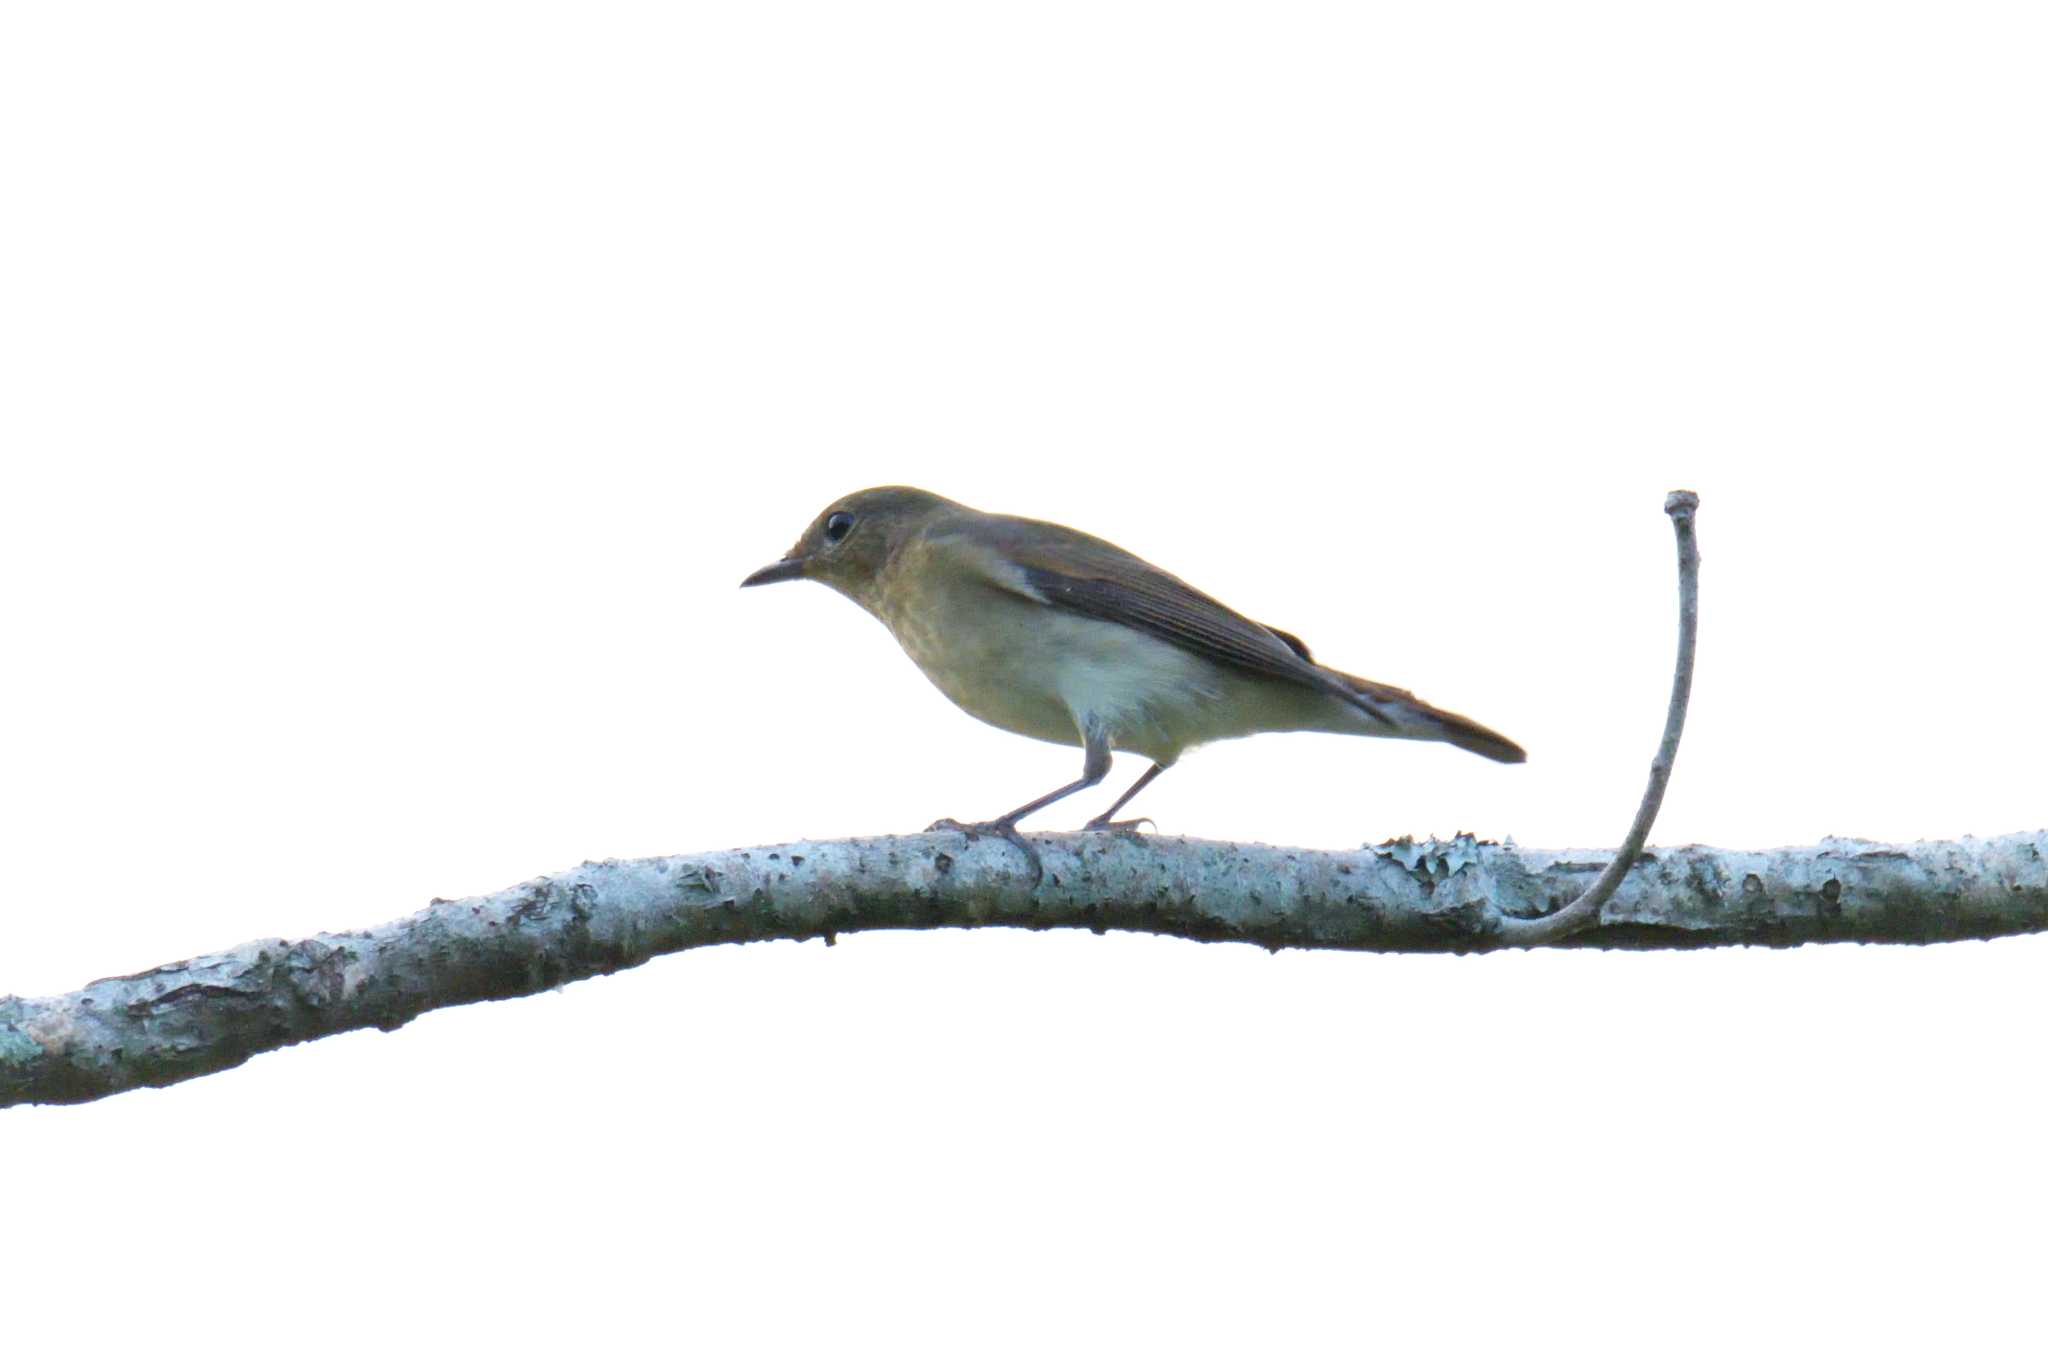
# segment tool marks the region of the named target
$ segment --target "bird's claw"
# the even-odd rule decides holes
[[[927,828],[927,832],[946,831],[960,832],[970,840],[985,834],[1002,838],[1022,854],[1030,867],[1034,887],[1043,881],[1044,874],[1042,862],[1038,853],[1012,823],[998,820],[967,823],[948,817],[936,821]]]
[[[1088,822],[1082,827],[1085,831],[1115,833],[1138,840],[1140,826],[1151,824],[1156,832],[1157,824],[1149,816],[1117,821],[1106,820],[1099,817]]]

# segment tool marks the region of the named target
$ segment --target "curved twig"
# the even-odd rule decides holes
[[[1538,946],[1554,942],[1599,924],[1601,910],[1621,883],[1644,846],[1660,808],[1684,728],[1694,670],[1698,604],[1698,556],[1695,527],[1699,499],[1695,492],[1677,489],[1667,495],[1664,510],[1672,521],[1677,545],[1680,601],[1678,650],[1667,720],[1642,801],[1622,845],[1595,884],[1563,909],[1536,919],[1500,918],[1497,939],[1507,946]]]

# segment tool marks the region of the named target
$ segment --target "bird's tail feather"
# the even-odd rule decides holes
[[[1430,722],[1440,729],[1442,739],[1460,748],[1501,763],[1523,763],[1527,756],[1523,748],[1503,735],[1464,716],[1430,707],[1425,703],[1423,707]]]
[[[1500,763],[1524,763],[1527,753],[1509,738],[1467,717],[1438,708],[1406,691],[1329,669],[1349,690],[1351,700],[1367,715],[1388,726],[1393,733],[1405,737],[1440,740]]]

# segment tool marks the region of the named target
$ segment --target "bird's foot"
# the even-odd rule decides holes
[[[1084,831],[1093,832],[1106,832],[1118,834],[1138,840],[1140,826],[1151,825],[1156,833],[1157,823],[1148,817],[1139,817],[1125,820],[1115,821],[1098,817],[1087,822],[1083,827]]]
[[[1033,886],[1042,882],[1044,875],[1042,862],[1038,853],[1016,827],[1014,822],[999,820],[965,823],[949,817],[938,820],[927,828],[927,832],[944,831],[961,832],[971,841],[985,834],[1002,838],[1023,854],[1031,870]]]

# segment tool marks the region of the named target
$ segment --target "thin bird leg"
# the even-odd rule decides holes
[[[1148,822],[1144,817],[1118,822],[1111,818],[1149,783],[1166,770],[1168,765],[1156,762],[1105,811],[1087,822],[1084,828],[1088,830],[1103,830],[1130,833],[1134,833],[1139,825]]]
[[[928,827],[928,831],[951,830],[962,832],[972,837],[982,834],[990,834],[1003,838],[1024,855],[1033,871],[1033,885],[1043,880],[1043,867],[1038,853],[1015,827],[1020,820],[1059,800],[1100,783],[1111,768],[1111,755],[1107,733],[1099,726],[1090,724],[1084,731],[1085,751],[1083,774],[1078,779],[992,820],[966,824],[950,818],[942,819]]]

